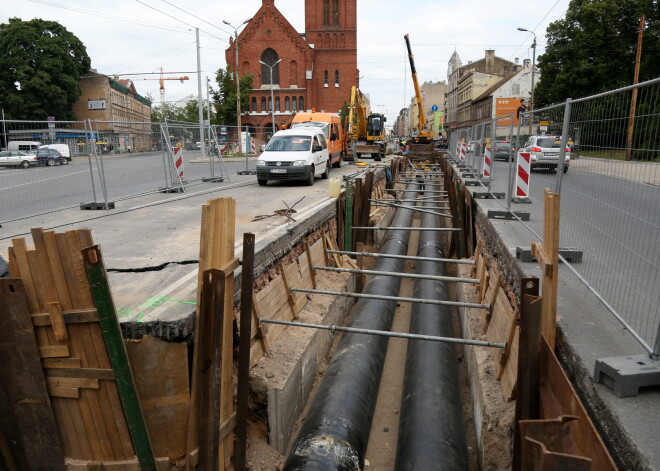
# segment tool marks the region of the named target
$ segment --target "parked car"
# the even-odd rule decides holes
[[[36,154],[36,158],[38,165],[42,165],[53,166],[57,163],[64,165],[68,164],[68,160],[58,151],[55,149],[43,148],[38,149]]]
[[[537,135],[529,137],[524,146],[519,149],[517,153],[524,152],[529,152],[531,157],[530,168],[549,168],[556,171],[559,162],[560,146],[561,136]],[[570,160],[570,149],[566,146],[565,153],[564,174],[568,171]]]
[[[42,145],[40,148],[54,149],[60,152],[64,158],[66,158],[69,163],[72,160],[69,146],[66,144],[48,144],[46,145]]]
[[[513,150],[510,142],[503,141],[496,141],[494,147],[492,156],[493,160],[504,159],[502,160],[511,161],[513,157]]]
[[[271,138],[264,151],[257,160],[257,181],[259,185],[266,185],[269,180],[303,180],[308,185],[313,185],[315,176],[328,178],[331,166],[327,142],[322,128],[314,127],[305,127],[278,131]]]
[[[37,165],[36,157],[28,155],[28,153],[21,151],[0,151],[0,166],[12,166],[14,167],[19,166],[23,168],[28,168],[33,165]]]

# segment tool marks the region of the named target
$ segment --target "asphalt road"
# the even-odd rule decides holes
[[[114,156],[103,156],[102,160],[96,161],[85,156],[74,157],[70,164],[51,167],[34,167],[27,169],[7,167],[0,167],[0,223],[26,217],[79,206],[83,202],[104,202],[100,174],[105,176],[107,198],[110,202],[160,190],[158,189],[172,185],[162,152],[126,154]],[[192,163],[201,157],[200,152],[184,152],[184,178],[188,186],[194,185],[211,176],[229,175],[229,180],[238,171],[246,169],[245,158],[228,158],[224,160],[224,170],[217,160],[213,166],[213,172],[209,162]],[[254,157],[250,157],[247,168],[254,169]]]

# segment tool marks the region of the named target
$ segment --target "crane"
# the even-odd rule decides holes
[[[404,37],[406,43],[411,70],[412,78],[416,96],[416,101],[418,108],[418,135],[413,139],[417,142],[424,143],[432,142],[433,134],[428,128],[425,113],[423,106],[422,99],[418,82],[416,69],[409,39],[409,35],[407,33]]]
[[[159,78],[141,78],[141,80],[159,80],[160,98],[161,106],[165,105],[165,89],[164,80],[179,80],[182,84],[185,80],[189,80],[189,76],[185,75],[186,76],[174,77],[165,77],[164,74],[162,66],[160,69],[160,74]]]

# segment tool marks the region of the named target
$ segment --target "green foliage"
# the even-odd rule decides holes
[[[230,67],[227,65],[225,69],[219,69],[216,75],[216,80],[219,90],[213,91],[213,95],[217,112],[217,124],[233,125],[237,125],[236,102],[236,87]],[[249,98],[253,83],[253,76],[248,74],[240,78],[239,83],[241,111],[247,110],[249,106]]]
[[[163,122],[166,120],[169,122],[176,122],[199,123],[198,100],[191,99],[185,103],[183,107],[167,103],[163,106],[156,106],[152,108],[151,118],[152,122]],[[206,120],[207,112],[206,102],[202,101],[203,111],[203,116]],[[215,118],[215,113],[212,105],[211,110],[211,123],[213,123]]]
[[[5,111],[6,118],[44,120],[50,115],[59,120],[72,120],[76,117],[71,108],[80,96],[79,77],[89,71],[91,62],[84,45],[78,38],[57,22],[38,19],[27,21],[12,17],[7,24],[0,24],[0,101],[0,105]]]
[[[345,101],[339,111],[339,115],[344,129],[347,129],[347,120],[350,110],[350,105],[346,102]]]
[[[547,31],[547,44],[545,53],[538,58],[538,65],[541,71],[541,79],[535,91],[536,108],[550,104],[562,102],[567,98],[578,98],[628,85],[633,82],[640,14],[646,14],[647,21],[643,40],[640,81],[660,76],[660,63],[657,59],[660,48],[660,9],[658,0],[572,0],[565,17],[551,24]]]

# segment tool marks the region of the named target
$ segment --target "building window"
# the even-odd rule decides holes
[[[251,111],[253,112],[257,112],[257,101],[256,97],[252,97],[251,102]]]
[[[331,0],[323,0],[323,24],[327,26],[328,24],[329,26],[329,18],[330,14],[329,9],[329,1]]]
[[[243,62],[242,75],[246,75],[250,74],[250,64],[247,60]]]
[[[335,70],[335,87],[339,87],[339,70]]]
[[[293,96],[295,97],[292,97],[292,111],[295,112],[297,111],[297,97]]]
[[[285,97],[285,111],[290,111],[290,99],[287,95],[287,97]]]
[[[280,98],[278,95],[276,98],[275,96],[275,110],[276,112],[280,112],[281,103]]]
[[[333,25],[338,26],[339,24],[339,0],[332,0],[332,15]]]
[[[304,100],[303,96],[300,96],[299,99],[299,109],[300,111],[304,111],[305,109],[304,104]]]
[[[329,77],[328,70],[325,70],[324,73],[324,87],[328,87],[329,79]]]
[[[272,104],[273,106],[272,99],[270,96],[268,99],[268,110],[270,113],[273,109]]]
[[[261,58],[261,62],[268,65],[261,64],[261,81],[262,85],[271,85],[271,79],[270,74],[271,66],[277,63],[279,59],[278,55],[273,49],[269,48],[262,53]],[[279,84],[279,63],[272,68],[272,84]]]
[[[266,99],[267,98],[263,97],[261,99],[261,112],[265,112],[266,110]]]
[[[290,77],[289,81],[292,86],[295,85],[297,86],[298,82],[297,81],[297,62],[293,59],[290,63],[290,72],[289,70]]]
[[[519,96],[520,94],[520,84],[512,84],[512,95],[515,96]]]

